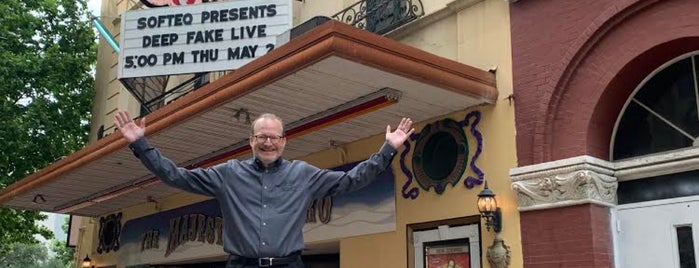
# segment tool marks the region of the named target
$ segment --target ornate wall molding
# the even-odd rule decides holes
[[[614,165],[609,162],[588,156],[582,156],[552,162],[510,169],[510,176],[513,181],[511,188],[517,193],[519,210],[524,211],[545,209],[589,203],[593,203],[605,206],[615,206],[617,202],[617,191],[618,183],[614,173]]]

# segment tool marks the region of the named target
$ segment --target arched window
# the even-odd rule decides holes
[[[627,101],[617,121],[612,140],[612,160],[616,160],[689,147],[699,146],[699,87],[697,81],[699,74],[699,50],[678,58],[663,65],[645,79]]]

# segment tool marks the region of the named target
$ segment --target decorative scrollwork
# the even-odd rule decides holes
[[[616,204],[616,192],[618,185],[616,178],[589,170],[578,170],[571,173],[565,174],[559,174],[532,179],[527,180],[517,181],[512,184],[512,189],[517,193],[518,201],[520,208],[534,207],[545,204],[555,204],[561,202],[583,200],[593,200],[597,202],[608,204]]]
[[[332,16],[333,19],[346,23],[353,26],[380,34],[386,33],[400,26],[416,19],[424,15],[424,10],[420,0],[363,0],[353,4]]]

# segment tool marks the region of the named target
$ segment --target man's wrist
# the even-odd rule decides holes
[[[138,157],[150,147],[147,141],[143,136],[135,141],[129,144],[129,147],[135,156]]]
[[[387,139],[382,146],[379,151],[379,153],[388,155],[391,157],[392,157],[396,154],[397,150],[393,146]]]

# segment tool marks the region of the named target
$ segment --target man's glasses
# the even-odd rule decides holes
[[[273,135],[267,136],[269,135],[253,135],[252,137],[255,141],[259,143],[263,143],[267,141],[268,140],[273,143],[279,143],[283,137],[284,136]]]

